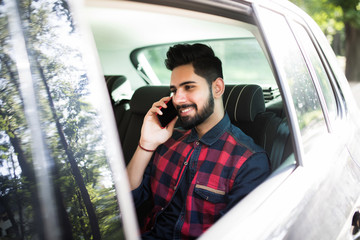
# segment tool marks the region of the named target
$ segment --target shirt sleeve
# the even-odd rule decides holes
[[[270,172],[270,167],[268,158],[266,154],[267,153],[259,152],[252,155],[241,167],[235,179],[234,184],[231,190],[227,196],[227,205],[225,209],[220,213],[223,215],[238,203],[242,199],[249,193],[259,185],[269,176]]]
[[[144,173],[142,182],[141,183],[137,189],[132,190],[132,194],[135,206],[137,208],[143,204],[150,196],[151,192],[150,185],[150,175],[151,173],[152,159],[146,168]]]

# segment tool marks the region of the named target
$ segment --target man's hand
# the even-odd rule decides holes
[[[141,136],[139,141],[139,145],[127,167],[127,170],[129,178],[130,186],[132,190],[136,189],[141,183],[146,167],[151,159],[152,153],[158,146],[166,141],[171,137],[177,118],[171,121],[166,128],[162,128],[156,114],[162,114],[160,107],[167,108],[165,102],[170,100],[170,97],[164,97],[159,101],[154,103],[144,118],[144,120],[141,131]]]
[[[177,118],[173,119],[167,126],[166,128],[162,128],[156,114],[162,115],[163,113],[160,108],[166,108],[168,107],[165,102],[168,102],[172,97],[165,97],[160,100],[154,103],[150,109],[145,116],[141,131],[140,145],[146,149],[154,150],[161,144],[167,141],[171,137]]]

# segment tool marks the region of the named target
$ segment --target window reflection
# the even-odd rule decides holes
[[[292,98],[294,103],[300,129],[305,141],[307,137],[311,137],[314,131],[326,131],[326,128],[324,118],[318,96],[305,62],[292,32],[283,16],[261,8],[263,16],[266,16],[267,21],[264,21],[264,30],[269,31],[267,35],[272,43],[274,54],[277,57],[279,66],[284,74],[291,91]]]
[[[323,66],[320,58],[309,36],[304,27],[297,23],[295,23],[294,26],[296,30],[297,36],[299,38],[300,42],[304,47],[304,51],[306,51],[314,68],[317,77],[327,106],[328,112],[331,118],[335,119],[337,115],[337,109],[335,97],[331,86],[330,81],[325,70]]]
[[[99,119],[91,101],[86,70],[82,64],[82,57],[78,50],[81,42],[75,27],[66,1],[55,0],[51,1],[40,0],[34,1],[29,0],[18,3],[23,29],[25,34],[32,75],[36,86],[36,97],[41,120],[41,132],[46,140],[49,156],[49,173],[53,178],[56,209],[63,239],[122,239],[123,237],[115,191],[108,167]],[[37,144],[32,141],[28,124],[24,115],[24,107],[19,86],[20,82],[13,54],[14,47],[8,24],[8,15],[12,13],[3,1],[0,7],[0,56],[1,60],[0,71],[0,193],[0,213],[4,220],[0,221],[1,236],[11,239],[43,239],[44,233],[43,224],[45,220],[41,214],[38,190],[36,181],[31,148]]]

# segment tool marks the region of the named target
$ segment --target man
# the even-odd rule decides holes
[[[170,87],[173,103],[178,112],[178,116],[165,128],[161,128],[156,114],[162,115],[161,108],[167,108],[166,103],[171,97],[165,97],[154,103],[144,118],[139,145],[128,166],[128,174],[136,206],[141,204],[150,197],[154,205],[152,211],[146,220],[142,238],[147,239],[171,239],[196,238],[266,178],[270,171],[269,163],[266,153],[238,128],[232,125],[224,109],[222,97],[225,88],[223,78],[221,62],[214,54],[212,49],[202,44],[178,44],[169,49],[165,63],[167,68],[172,71]],[[182,130],[174,129],[177,118],[182,126]]]

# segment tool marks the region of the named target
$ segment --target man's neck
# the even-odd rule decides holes
[[[195,129],[198,135],[199,139],[200,139],[217,124],[221,121],[224,116],[224,111],[221,113],[217,113],[215,112],[211,115],[210,115],[208,119],[207,119],[202,123],[196,126]]]

